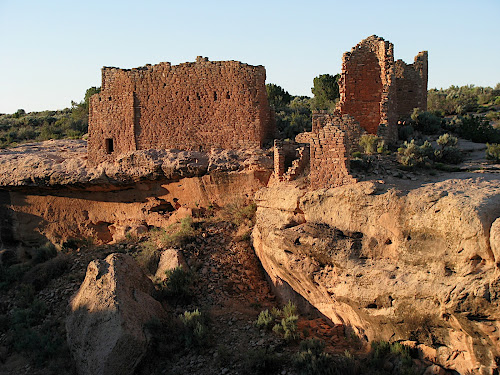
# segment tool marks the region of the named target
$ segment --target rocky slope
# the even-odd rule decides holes
[[[407,190],[398,189],[380,182],[364,182],[334,189],[307,192],[294,185],[279,185],[260,190],[255,198],[258,205],[257,222],[253,235],[255,250],[278,293],[288,299],[296,292],[334,322],[351,326],[358,335],[366,340],[382,339],[393,341],[406,341],[418,347],[422,355],[463,374],[467,372],[489,374],[495,371],[500,353],[500,319],[499,310],[500,284],[498,232],[500,209],[500,181],[492,174],[480,178],[452,179],[426,184]]]

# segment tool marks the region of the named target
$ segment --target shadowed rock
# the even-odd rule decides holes
[[[77,293],[70,302],[71,312],[66,323],[68,343],[75,358],[79,374],[85,375],[114,374],[124,375],[133,373],[135,368],[146,353],[148,340],[144,330],[144,325],[154,318],[162,318],[165,313],[160,303],[152,298],[150,294],[153,289],[153,284],[144,274],[134,259],[127,255],[119,254],[111,254],[104,260],[92,261],[88,266],[85,279]]]

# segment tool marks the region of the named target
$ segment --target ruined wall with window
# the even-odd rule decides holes
[[[268,102],[265,86],[266,73],[264,66],[253,66],[235,61],[225,61],[211,62],[206,58],[198,57],[196,62],[173,66],[169,63],[162,63],[134,69],[102,68],[102,91],[90,99],[89,123],[88,159],[91,166],[106,160],[114,160],[117,155],[130,151],[153,148],[160,149],[210,150],[212,147],[229,149],[261,147],[263,143],[274,135],[274,122]]]
[[[416,56],[414,64],[405,64],[402,60],[394,61],[394,44],[374,35],[365,39],[343,55],[341,76],[339,82],[340,99],[336,109],[342,115],[347,114],[355,118],[368,133],[381,135],[388,143],[397,140],[397,122],[402,117],[410,115],[414,108],[427,109],[427,81],[428,77],[427,52],[421,52]]]

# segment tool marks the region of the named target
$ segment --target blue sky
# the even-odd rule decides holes
[[[72,0],[0,0],[0,113],[12,113],[21,108],[30,111],[70,107],[71,100],[81,101],[88,87],[101,85],[100,70],[103,65],[130,68],[167,61],[173,64],[195,60],[197,55],[208,56],[210,60],[235,60],[267,67],[267,83],[276,83],[295,95],[312,95],[310,90],[314,76],[326,73],[334,74],[340,71],[342,54],[373,33],[395,44],[395,57],[410,63],[419,51],[429,50],[429,88],[471,84],[493,87],[500,79],[500,43],[498,39],[498,27],[500,20],[500,0],[372,1],[303,1],[235,1],[168,1],[144,0],[140,1]]]

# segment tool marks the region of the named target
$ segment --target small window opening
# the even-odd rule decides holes
[[[113,139],[111,138],[107,138],[106,140],[105,138],[105,143],[106,153],[109,154],[113,153],[114,152],[114,148]]]
[[[230,99],[230,95],[228,91],[226,94],[226,99]]]
[[[217,101],[217,94],[214,90],[214,94],[213,92],[214,96],[214,101]]]
[[[109,98],[108,96],[108,100],[111,101],[112,99],[111,95]]]
[[[189,103],[190,99],[188,95],[186,98],[186,102],[187,100]]]
[[[203,152],[203,148],[200,144],[198,147],[198,151],[201,152]]]
[[[199,93],[196,93],[197,99],[200,100],[201,98]]]

